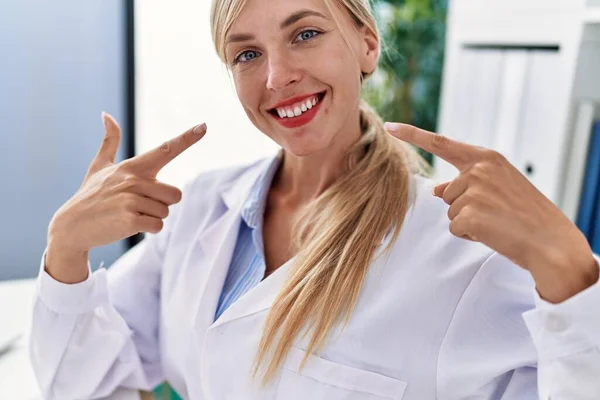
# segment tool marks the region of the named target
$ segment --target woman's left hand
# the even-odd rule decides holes
[[[447,161],[458,169],[459,174],[454,180],[435,186],[433,193],[449,205],[450,232],[457,237],[482,243],[529,271],[535,280],[538,292],[542,298],[553,303],[564,301],[598,281],[599,269],[587,240],[583,234],[569,218],[538,190],[506,158],[496,151],[459,142],[444,136],[432,133],[407,124],[386,123],[386,128],[394,137],[419,147]]]

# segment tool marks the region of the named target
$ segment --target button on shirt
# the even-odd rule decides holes
[[[221,294],[215,316],[216,321],[222,313],[238,299],[255,286],[263,279],[265,273],[264,248],[262,234],[264,212],[269,189],[274,176],[281,162],[281,154],[275,157],[267,169],[259,177],[253,186],[247,199],[242,208],[241,213],[242,218],[233,255]]]

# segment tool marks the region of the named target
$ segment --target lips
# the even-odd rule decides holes
[[[269,113],[278,118],[292,118],[297,117],[308,111],[322,100],[326,92],[311,94],[312,95],[298,96],[279,103],[274,107],[268,110]]]
[[[305,97],[305,103],[299,102],[304,105],[302,109],[298,108],[298,102],[294,103],[290,106],[281,107],[272,109],[269,112],[276,121],[282,126],[286,128],[297,128],[307,124],[315,118],[321,107],[326,96],[326,92],[325,92]],[[314,105],[306,106],[309,101],[314,101]],[[290,107],[294,106],[294,112]],[[286,110],[284,115],[284,109]]]

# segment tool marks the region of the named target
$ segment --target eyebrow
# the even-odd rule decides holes
[[[284,29],[288,27],[298,21],[309,16],[315,16],[320,17],[326,19],[326,17],[320,13],[315,11],[309,10],[302,10],[291,15],[285,20],[280,24],[280,29]]]
[[[295,23],[300,20],[307,17],[312,16],[320,17],[326,19],[324,15],[318,12],[310,10],[301,10],[291,15],[284,20],[280,25],[280,29],[284,29]],[[231,34],[227,40],[227,44],[238,42],[248,41],[256,38],[250,34]]]

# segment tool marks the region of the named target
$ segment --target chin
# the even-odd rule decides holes
[[[330,141],[324,140],[324,136],[319,136],[308,134],[305,132],[300,135],[293,138],[291,140],[281,141],[280,145],[284,148],[285,151],[297,157],[305,157],[324,152],[330,147]]]

